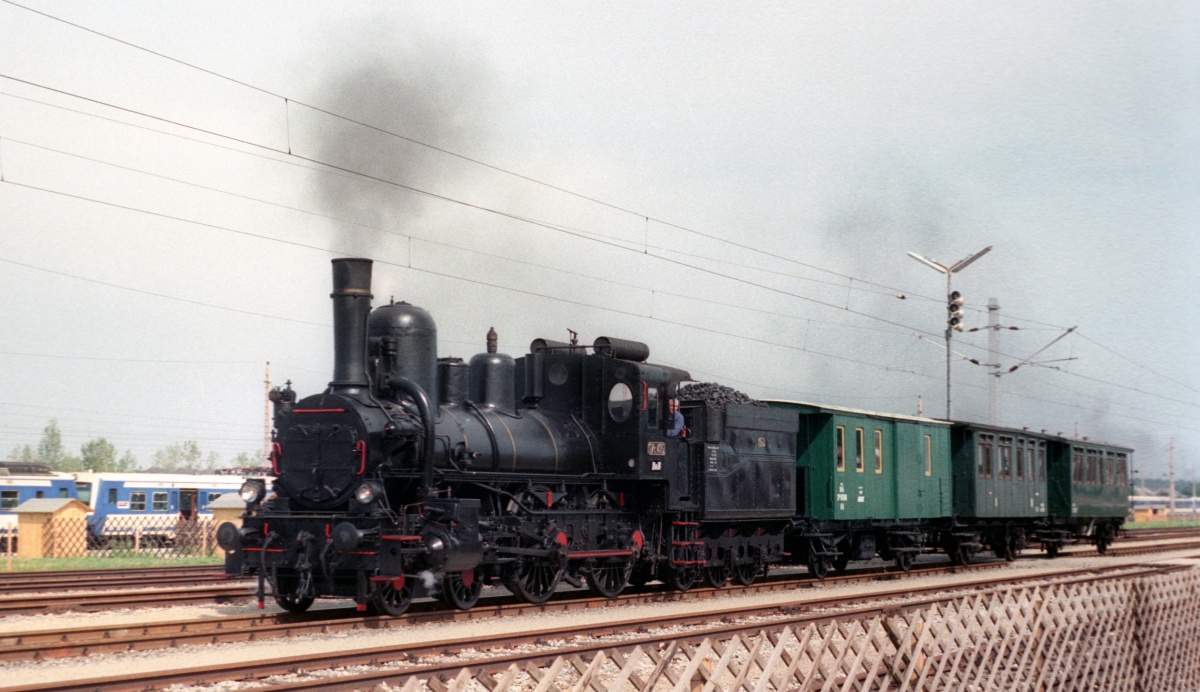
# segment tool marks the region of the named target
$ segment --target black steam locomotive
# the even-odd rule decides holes
[[[676,589],[689,589],[701,576],[718,585],[730,579],[747,585],[785,557],[785,534],[795,513],[797,417],[788,411],[730,403],[719,408],[702,401],[684,402],[685,431],[675,436],[667,405],[688,372],[649,363],[646,344],[601,336],[591,346],[538,339],[521,359],[496,352],[494,332],[489,333],[488,350],[466,361],[437,357],[436,325],[427,311],[403,302],[371,308],[371,260],[334,259],[335,377],[325,392],[299,400],[290,388],[274,391],[273,487],[251,480],[241,490],[248,509],[241,527],[224,523],[217,532],[230,575],[258,571],[260,606],[269,592],[284,609],[303,612],[318,597],[352,597],[360,606],[393,615],[403,613],[414,596],[433,595],[460,609],[474,606],[485,583],[500,582],[526,602],[545,602],[563,580],[612,598],[629,585],[660,578]]]

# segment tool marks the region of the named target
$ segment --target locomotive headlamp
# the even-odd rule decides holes
[[[356,500],[363,504],[369,504],[373,502],[383,495],[383,490],[379,485],[371,482],[364,482],[356,489],[355,494]]]
[[[244,483],[239,490],[239,495],[244,502],[248,504],[255,504],[261,501],[265,496],[265,485],[262,481],[250,480]]]

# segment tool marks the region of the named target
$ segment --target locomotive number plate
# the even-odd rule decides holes
[[[648,441],[647,446],[647,456],[666,456],[666,443],[663,441]]]

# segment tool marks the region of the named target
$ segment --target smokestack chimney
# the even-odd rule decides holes
[[[360,258],[340,258],[332,260],[333,282],[334,352],[334,379],[329,384],[334,393],[351,394],[368,385],[366,370],[367,321],[371,308],[372,293],[370,293],[372,260]]]

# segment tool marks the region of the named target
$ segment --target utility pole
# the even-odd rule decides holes
[[[999,424],[999,383],[1001,374],[1000,370],[998,338],[1000,305],[995,297],[990,297],[987,304],[988,316],[988,345],[989,355],[988,366],[990,370],[988,383],[989,405],[989,424],[994,426]]]
[[[266,460],[270,458],[271,444],[271,406],[270,397],[271,381],[270,366],[269,361],[266,364],[265,378],[264,411],[264,440],[263,455],[260,464],[265,463]]]
[[[948,313],[947,324],[945,331],[946,365],[946,412],[945,417],[948,421],[952,417],[951,400],[951,342],[953,331],[963,331],[962,321],[964,301],[960,293],[952,289],[951,281],[953,274],[957,273],[990,251],[993,246],[988,246],[983,249],[962,259],[950,265],[946,265],[912,252],[907,253],[910,257],[930,267],[946,276],[947,304]]]
[[[1174,517],[1176,507],[1175,502],[1176,498],[1175,477],[1174,438],[1170,438],[1169,457],[1169,509],[1168,518],[1169,520]]]

